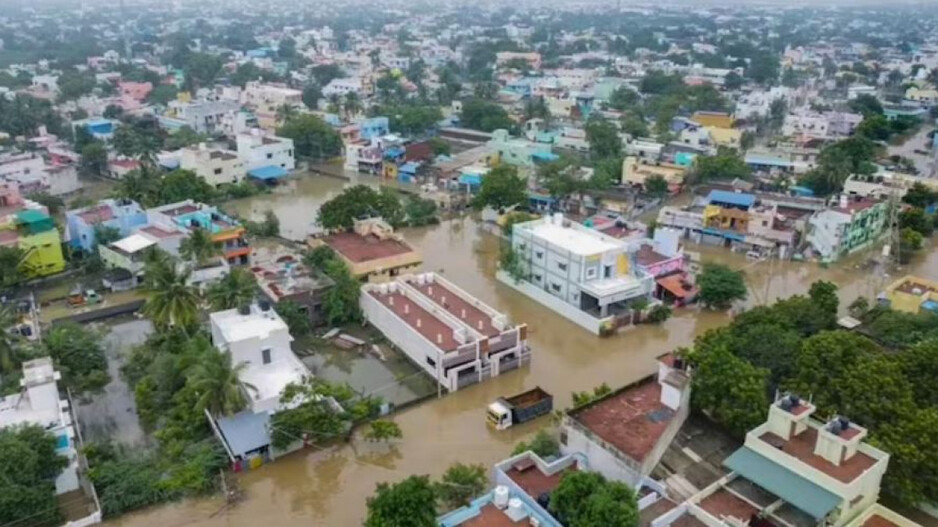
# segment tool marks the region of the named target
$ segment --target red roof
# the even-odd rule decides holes
[[[530,496],[536,499],[542,494],[552,492],[559,484],[562,478],[569,472],[576,471],[577,467],[573,464],[566,468],[551,475],[546,474],[540,470],[536,464],[532,463],[518,463],[507,471],[506,475],[520,487]]]
[[[813,428],[809,427],[799,434],[791,437],[788,441],[770,432],[765,433],[759,438],[772,446],[842,482],[848,483],[853,481],[876,463],[876,459],[868,455],[858,451],[849,459],[844,461],[839,465],[835,465],[821,456],[814,454],[814,449],[817,441],[818,431]]]
[[[114,214],[110,206],[104,205],[98,205],[89,208],[78,215],[84,222],[91,225],[110,220],[114,218]]]
[[[327,237],[323,240],[327,245],[350,261],[358,263],[381,259],[408,253],[414,250],[405,243],[391,239],[381,239],[373,235],[364,236],[348,232],[335,234]]]
[[[453,337],[453,329],[446,324],[402,294],[398,293],[381,294],[374,290],[369,293],[385,306],[393,311],[397,317],[405,322],[436,347],[444,351],[453,351],[460,345]]]
[[[415,282],[409,284],[424,295],[475,330],[490,337],[498,336],[501,332],[492,325],[491,318],[480,309],[464,300],[439,283],[429,283],[421,285]]]

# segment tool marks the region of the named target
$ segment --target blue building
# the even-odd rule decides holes
[[[90,252],[96,248],[96,232],[102,228],[112,228],[118,230],[121,237],[129,236],[135,228],[147,225],[147,214],[136,201],[121,199],[106,199],[93,206],[79,209],[70,210],[66,212],[66,235],[69,244],[72,248]]]
[[[72,123],[73,130],[76,131],[80,128],[84,128],[89,133],[96,139],[103,140],[107,140],[112,137],[117,125],[117,121],[101,118],[91,118],[74,121]]]
[[[389,123],[389,118],[380,116],[367,119],[360,124],[360,129],[359,138],[366,140],[370,140],[374,138],[384,136],[390,134]]]

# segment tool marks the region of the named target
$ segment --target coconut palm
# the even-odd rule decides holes
[[[199,291],[187,283],[192,272],[187,269],[179,270],[171,257],[159,256],[152,256],[145,268],[145,280],[146,288],[150,293],[142,312],[153,321],[154,325],[163,330],[178,326],[186,330],[196,327],[198,321],[199,307]]]
[[[276,110],[276,121],[281,124],[286,122],[297,115],[297,111],[296,107],[290,104],[281,104]]]
[[[254,300],[256,289],[256,280],[253,274],[241,268],[233,268],[229,274],[209,287],[207,297],[212,309],[217,310],[233,309],[248,305]]]
[[[247,390],[256,392],[256,386],[240,381],[240,376],[248,364],[243,362],[233,366],[230,353],[208,350],[199,361],[188,370],[187,379],[198,395],[197,406],[199,411],[207,410],[214,415],[231,415],[245,408],[249,401]]]
[[[19,361],[18,353],[17,352],[22,340],[18,333],[11,331],[19,319],[18,315],[15,310],[9,305],[0,306],[0,373],[9,373],[15,370]]]
[[[212,240],[212,236],[206,229],[196,228],[191,231],[189,236],[180,243],[180,254],[186,259],[201,267],[214,258],[222,254],[221,248]]]
[[[330,113],[337,113],[340,111],[341,101],[340,95],[336,93],[333,93],[328,96],[327,101],[328,99],[327,111]]]
[[[344,99],[344,110],[347,117],[349,117],[356,114],[362,110],[362,105],[359,97],[357,93],[349,91],[351,92],[346,93]]]

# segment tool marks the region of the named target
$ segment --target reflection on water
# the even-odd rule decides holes
[[[610,339],[600,339],[509,288],[498,284],[494,278],[499,240],[481,232],[473,219],[465,218],[426,228],[404,230],[405,237],[422,251],[426,270],[435,270],[516,320],[529,324],[533,359],[531,367],[517,370],[443,398],[410,409],[396,416],[405,438],[391,448],[360,444],[296,453],[239,478],[247,499],[232,509],[218,514],[219,500],[194,500],[144,511],[113,521],[112,525],[173,527],[179,525],[216,526],[291,525],[358,526],[364,517],[365,501],[378,482],[399,480],[414,473],[438,476],[453,462],[481,463],[487,467],[508,455],[516,442],[527,438],[548,421],[543,419],[496,433],[484,424],[484,408],[492,399],[539,385],[554,395],[558,409],[571,404],[570,392],[588,389],[605,382],[614,387],[629,383],[654,372],[654,357],[678,347],[690,345],[697,334],[729,321],[729,315],[691,309],[677,311],[664,325],[633,327]],[[783,262],[748,263],[743,256],[721,249],[693,246],[705,262],[722,262],[745,270],[750,289],[750,306],[805,292],[813,280],[823,279],[839,283],[844,306],[860,295],[873,298],[892,277],[884,277],[875,269],[863,269],[863,262],[875,253],[869,252],[826,270],[814,264]],[[325,193],[277,197],[288,203],[276,211],[285,223],[284,211],[304,211],[305,218],[312,218],[314,205],[341,188],[342,181],[299,181],[297,189]],[[934,251],[910,265],[909,271],[938,280],[938,252]]]

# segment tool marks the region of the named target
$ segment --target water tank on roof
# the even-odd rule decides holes
[[[524,506],[521,500],[517,498],[511,498],[508,502],[508,507],[506,513],[509,518],[522,518],[526,515],[525,511]]]
[[[508,487],[503,485],[499,485],[494,489],[493,504],[499,509],[504,509],[508,506],[509,500],[509,491]]]

